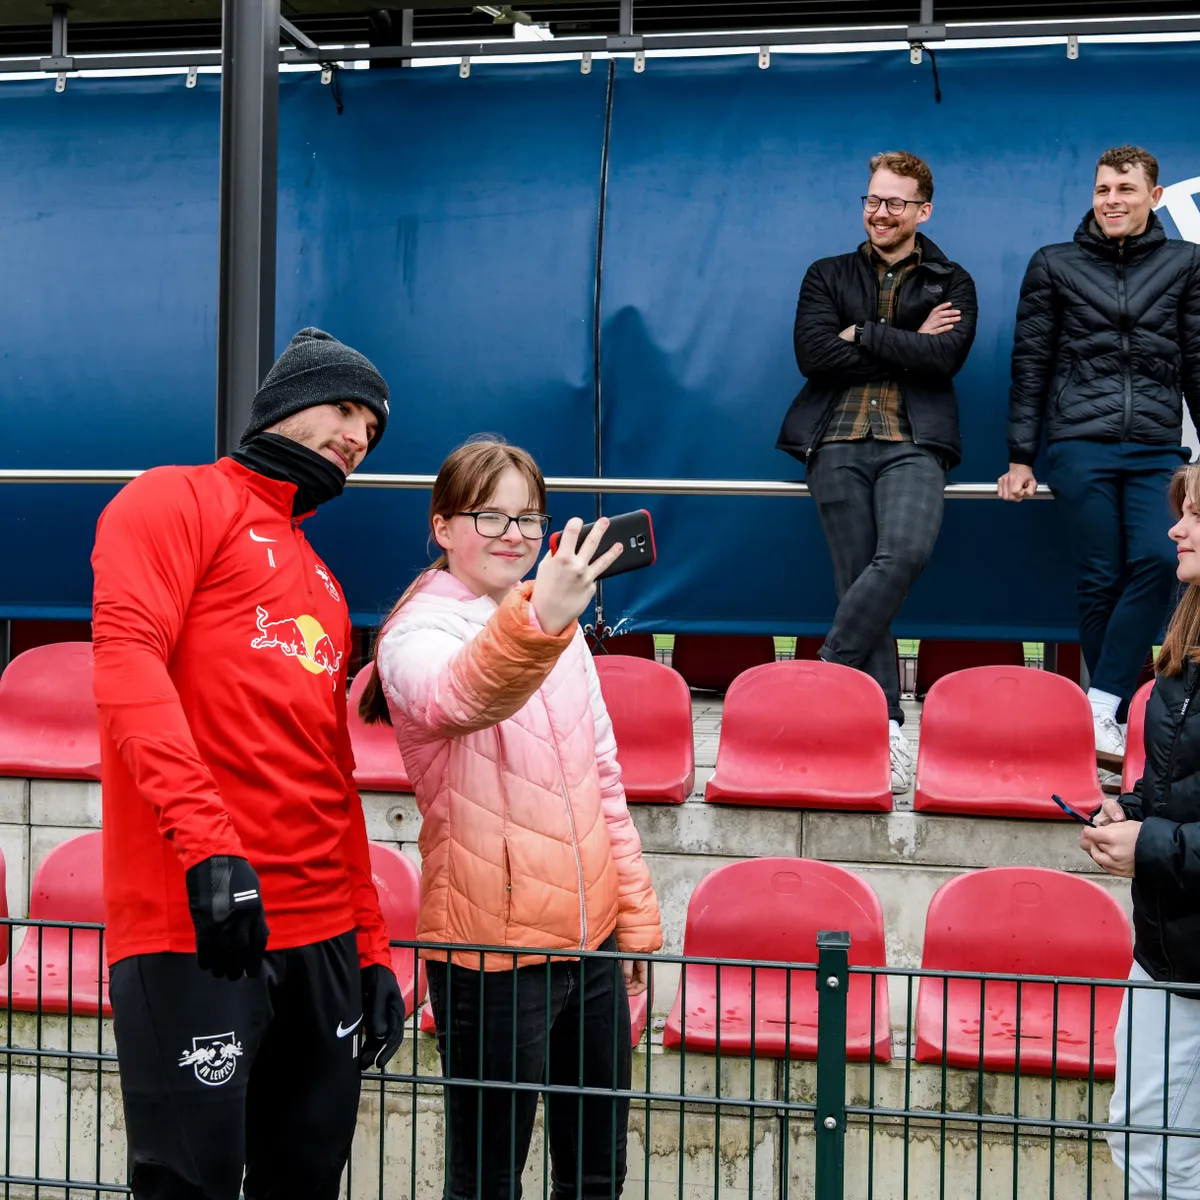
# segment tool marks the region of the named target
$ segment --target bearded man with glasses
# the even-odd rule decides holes
[[[794,326],[795,355],[806,383],[785,416],[777,446],[803,462],[831,555],[839,604],[820,657],[867,672],[880,684],[888,704],[893,792],[906,792],[913,782],[913,756],[903,732],[896,653],[890,626],[930,555],[941,526],[945,473],[962,459],[954,378],[965,362],[975,335],[977,300],[971,276],[917,229],[932,216],[933,178],[927,162],[905,151],[873,156],[867,195],[861,198],[866,239],[854,252],[815,261],[802,282]]]

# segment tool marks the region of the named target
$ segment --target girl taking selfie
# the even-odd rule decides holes
[[[444,1076],[449,1078],[628,1090],[631,1071],[629,994],[646,989],[647,962],[529,955],[527,949],[594,950],[647,954],[662,946],[658,905],[622,789],[612,729],[578,618],[593,598],[596,578],[621,553],[619,545],[591,562],[607,523],[602,520],[581,543],[579,519],[568,521],[556,553],[543,557],[532,582],[522,582],[538,561],[547,527],[544,478],[529,454],[499,440],[474,440],[454,451],[440,468],[431,497],[431,531],[442,555],[405,591],[380,632],[373,678],[359,707],[366,721],[391,721],[421,809],[422,888],[417,937],[425,942],[512,947],[512,953],[424,951]],[[536,1112],[537,1091],[450,1085],[445,1095],[448,1200],[518,1196]],[[545,1109],[554,1198],[620,1195],[625,1175],[628,1101],[547,1093]]]

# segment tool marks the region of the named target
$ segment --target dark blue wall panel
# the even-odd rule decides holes
[[[652,60],[643,75],[617,64],[602,297],[603,470],[606,475],[800,478],[801,466],[772,449],[780,418],[800,383],[790,345],[798,281],[812,258],[851,249],[862,237],[858,202],[870,153],[902,145],[930,158],[938,184],[931,236],[975,273],[983,310],[978,341],[960,381],[966,456],[956,480],[993,480],[1002,470],[1011,319],[1022,271],[1036,246],[1067,237],[1089,203],[1092,163],[1105,146],[1136,139],[1159,154],[1166,183],[1200,176],[1200,148],[1190,124],[1197,50],[1189,46],[1085,47],[1075,63],[1059,47],[945,52],[939,59],[944,103],[935,105],[928,62],[914,69],[904,53],[779,56],[762,72],[753,57]],[[278,346],[305,323],[322,325],[370,354],[393,385],[393,421],[368,471],[432,471],[451,447],[476,431],[497,431],[533,450],[549,475],[593,473],[592,312],[606,73],[569,64],[476,65],[466,82],[452,69],[342,73],[343,116],[315,75],[284,75],[281,94]],[[189,91],[178,78],[71,81],[63,96],[47,81],[0,84],[0,264],[1,466],[124,467],[207,460],[213,443],[219,95],[213,76]],[[656,515],[661,565],[606,586],[606,618],[644,628],[818,631],[834,608],[826,551],[809,501],[609,498],[609,512],[644,502]],[[1074,629],[1071,583],[1049,505],[961,501],[948,506],[942,542],[903,615],[902,632],[1066,636]],[[85,614],[90,598],[89,552],[95,516],[111,491],[90,487],[0,487],[0,616]],[[342,579],[357,618],[370,621],[425,560],[425,494],[353,491],[312,522],[311,536]],[[591,510],[590,497],[553,497],[555,516]]]
[[[958,381],[966,456],[954,480],[993,480],[1004,470],[1009,353],[1017,293],[1026,264],[1038,245],[1068,238],[1090,204],[1093,162],[1106,147],[1130,140],[1149,146],[1161,161],[1164,182],[1200,176],[1200,148],[1191,119],[1200,54],[1195,46],[1084,47],[1079,61],[1067,61],[1063,47],[947,51],[938,56],[943,101],[935,104],[930,64],[910,65],[907,53],[775,56],[768,71],[753,57],[652,61],[640,76],[621,62],[615,90],[604,259],[603,460],[606,475],[802,479],[803,466],[773,448],[782,415],[801,384],[791,346],[798,284],[811,260],[853,249],[864,237],[860,205],[870,155],[884,149],[908,148],[931,161],[936,183],[934,216],[924,230],[975,275],[982,315],[975,347]],[[652,629],[714,628],[813,633],[826,627],[836,603],[827,554],[811,501],[644,499],[656,516],[664,567],[606,585],[606,620]],[[942,538],[897,627],[904,634],[1070,636],[1074,627],[1074,591],[1048,503],[1002,506],[999,502],[963,501],[948,504]],[[1119,76],[1122,103],[1103,100]]]
[[[582,77],[576,64],[477,67],[466,82],[454,70],[342,73],[343,116],[314,74],[287,74],[281,80],[278,347],[304,324],[320,324],[370,355],[394,390],[389,432],[365,470],[433,472],[450,448],[476,432],[497,431],[531,448],[548,472],[590,475],[594,468],[592,337],[596,241],[606,85],[604,72]],[[0,264],[0,410],[7,433],[0,466],[131,467],[209,459],[213,448],[219,94],[211,75],[191,91],[175,78],[72,81],[64,95],[53,94],[53,81],[0,85]],[[84,615],[91,599],[88,559],[96,515],[112,491],[88,487],[0,488],[0,557],[11,566],[0,582],[0,615]],[[311,522],[311,536],[343,581],[355,615],[370,620],[425,562],[427,494],[353,492]]]
[[[213,457],[214,429],[218,93],[210,78],[190,92],[179,77],[73,81],[57,96],[52,76],[44,81],[0,83],[0,418],[4,429],[0,465],[15,468],[125,468],[165,462],[199,462]],[[0,615],[88,616],[91,587],[89,556],[96,517],[114,490],[94,487],[0,487]]]

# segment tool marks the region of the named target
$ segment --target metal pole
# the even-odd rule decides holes
[[[817,1044],[815,1200],[844,1200],[844,1184],[846,1119],[846,1045],[849,932],[820,931],[817,935],[818,962],[815,982],[818,992],[818,1040]],[[873,1053],[874,1033],[872,1029],[870,1041]]]
[[[221,455],[235,448],[248,419],[253,396],[272,362],[274,354],[278,132],[278,79],[280,0],[223,0],[221,109],[216,454]]]
[[[579,492],[609,494],[806,497],[810,494],[806,483],[785,481],[697,479],[559,477],[546,478],[547,489],[552,492]],[[0,468],[0,484],[123,484],[138,476],[140,470]],[[347,487],[363,488],[427,490],[433,486],[435,476],[428,474],[376,474],[357,472],[347,480]],[[996,484],[990,483],[949,484],[943,489],[946,499],[967,499],[998,500]],[[1052,495],[1047,485],[1039,485],[1035,500],[1051,500]]]

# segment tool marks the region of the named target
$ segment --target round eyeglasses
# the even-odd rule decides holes
[[[525,539],[534,540],[543,538],[551,520],[550,515],[539,513],[525,513],[515,517],[500,512],[490,511],[477,511],[473,512],[460,512],[455,514],[473,518],[477,533],[481,536],[494,539],[503,537],[514,522]]]
[[[885,206],[888,213],[895,216],[901,215],[909,204],[920,206],[927,202],[923,200],[908,200],[897,197],[891,197],[885,198],[873,195],[861,196],[864,211],[868,213],[876,213],[881,206]]]

